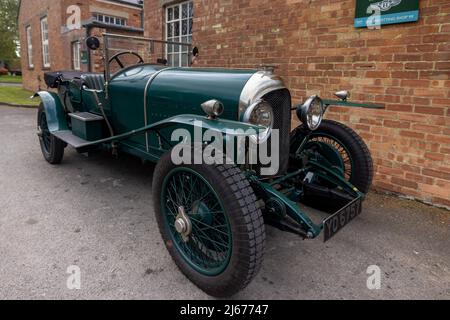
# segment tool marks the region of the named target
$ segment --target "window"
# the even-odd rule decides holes
[[[33,59],[33,52],[32,41],[31,26],[27,26],[26,29],[26,34],[27,48],[28,64],[29,68],[34,68]]]
[[[166,8],[166,41],[181,42],[190,44],[192,40],[193,12],[193,1],[187,1],[176,5],[170,6]],[[189,46],[173,45],[167,45],[167,57],[169,65],[174,66],[189,66],[189,52],[190,48]]]
[[[77,41],[72,43],[72,53],[73,69],[78,71],[81,70],[81,46],[79,41]]]
[[[127,19],[119,17],[110,16],[102,14],[96,13],[94,13],[93,16],[94,20],[102,23],[114,25],[125,26],[127,25]]]
[[[43,66],[46,68],[50,67],[49,46],[49,37],[48,22],[47,17],[45,17],[41,19],[41,30],[42,44],[42,48]]]

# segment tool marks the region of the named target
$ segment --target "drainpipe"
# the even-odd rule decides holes
[[[143,30],[145,25],[144,22],[144,1],[140,1],[140,4],[142,4],[141,13],[141,27]]]
[[[88,72],[90,73],[92,72],[91,57],[91,53],[89,49],[90,48],[87,48],[87,52],[88,68]],[[88,26],[86,28],[86,40],[91,34],[91,28],[92,27]]]

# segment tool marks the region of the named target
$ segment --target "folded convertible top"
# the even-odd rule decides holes
[[[54,72],[48,72],[44,73],[44,80],[48,87],[53,88],[57,88],[59,84],[65,81],[67,81],[75,79],[80,79],[83,72],[77,71],[58,71]]]

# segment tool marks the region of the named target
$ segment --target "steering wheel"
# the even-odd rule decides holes
[[[124,67],[124,65],[121,60],[120,57],[124,55],[132,55],[136,56],[139,60],[138,64],[143,64],[144,62],[143,58],[137,53],[132,51],[123,51],[116,54],[110,58],[108,63],[110,64],[115,60],[122,70]]]

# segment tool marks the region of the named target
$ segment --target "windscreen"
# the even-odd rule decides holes
[[[165,64],[168,66],[186,67],[191,65],[192,59],[192,46],[190,43],[176,42],[170,42],[145,38],[106,34],[103,37],[103,48],[105,48],[105,57],[111,61],[109,65],[109,74],[112,75],[123,68],[140,63]]]

